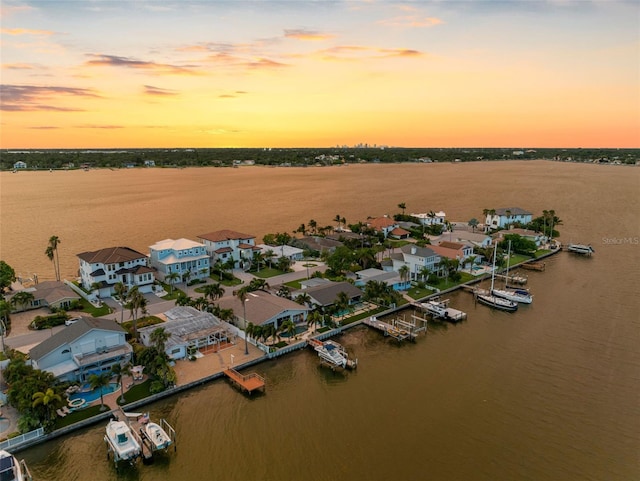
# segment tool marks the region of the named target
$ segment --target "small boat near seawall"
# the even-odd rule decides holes
[[[336,342],[331,340],[322,341],[315,339],[310,339],[309,343],[318,354],[322,361],[333,367],[340,367],[344,369],[355,369],[357,366],[357,360],[349,359],[348,353],[346,351],[343,346]]]
[[[154,450],[166,450],[173,443],[171,438],[169,435],[161,425],[151,421],[147,421],[142,429],[144,435],[152,444]],[[148,415],[146,415],[146,416],[148,420]]]
[[[31,481],[32,479],[31,475],[24,461],[18,461],[16,457],[10,453],[4,450],[0,450],[0,480],[5,481]]]
[[[124,421],[119,421],[111,420],[107,426],[105,440],[114,456],[114,461],[122,461],[124,460],[134,462],[140,455],[142,450],[139,442],[135,437],[128,424]]]
[[[572,252],[578,254],[585,255],[589,256],[595,252],[591,245],[575,244],[571,243],[567,245],[567,251]]]
[[[449,307],[449,299],[442,300],[435,298],[419,304],[417,304],[435,319],[441,319],[452,322],[457,322],[466,319],[466,313]]]

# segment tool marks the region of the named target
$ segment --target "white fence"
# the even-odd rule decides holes
[[[38,438],[44,436],[44,428],[38,428],[37,430],[26,433],[6,440],[0,443],[0,450],[10,450],[15,447],[23,444],[27,442]]]

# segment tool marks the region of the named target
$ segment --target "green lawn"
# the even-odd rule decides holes
[[[100,411],[101,405],[99,404],[84,409],[73,411],[64,417],[56,417],[54,429],[59,429],[80,421],[87,419],[99,414],[104,411]]]
[[[547,249],[539,249],[534,253],[534,257],[537,258],[543,255],[547,254],[551,252],[551,250]]]
[[[474,279],[476,278],[474,276],[465,272],[459,272],[461,276],[460,280],[456,282],[449,279],[445,281],[445,278],[440,279],[438,283],[434,285],[434,284],[429,283],[429,285],[433,285],[441,290],[445,290],[459,285]]]
[[[424,288],[419,288],[414,286],[407,291],[407,293],[411,298],[416,299],[420,299],[435,293],[436,292],[432,289]]]
[[[285,283],[285,285],[294,289],[301,289],[301,281],[299,280],[296,280]]]
[[[375,309],[370,311],[360,313],[356,315],[350,317],[346,317],[346,318],[340,321],[340,324],[347,325],[357,321],[377,314],[387,309],[384,307],[379,307]],[[322,332],[320,328],[317,332]]]
[[[524,255],[520,254],[512,254],[510,259],[509,262],[509,268],[513,265],[521,263],[531,259],[531,257],[529,256]]]
[[[279,275],[285,274],[285,272],[274,268],[267,268],[269,267],[261,269],[259,272],[249,272],[253,275],[257,277],[265,279]]]
[[[144,327],[159,324],[164,322],[163,320],[155,316],[147,316],[137,320],[136,326],[138,330]],[[133,320],[124,322],[121,326],[128,331],[130,335],[133,335]]]
[[[108,315],[111,311],[109,307],[105,303],[99,308],[94,307],[93,305],[83,298],[81,298],[80,301],[83,311],[88,313],[93,317],[102,317]]]
[[[163,300],[173,300],[177,299],[180,295],[185,293],[180,289],[175,286],[175,283],[172,288],[169,284],[162,283],[163,288],[167,293],[168,294],[162,297]]]
[[[151,381],[152,380],[148,379],[141,383],[136,384],[126,391],[124,395],[124,402],[120,403],[120,399],[118,397],[118,404],[126,404],[146,398],[150,395],[150,389]]]

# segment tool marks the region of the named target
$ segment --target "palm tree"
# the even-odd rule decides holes
[[[398,272],[400,276],[400,278],[403,283],[406,283],[409,277],[410,272],[410,268],[406,265],[402,265],[398,270]]]
[[[132,316],[133,320],[133,335],[134,339],[137,339],[137,321],[138,311],[140,311],[144,314],[146,314],[147,301],[143,294],[139,291],[138,286],[134,286],[131,290],[129,296],[129,302],[128,306]]]
[[[30,292],[25,291],[21,291],[12,296],[9,302],[15,309],[19,306],[24,310],[26,310],[27,305],[31,304],[35,299],[34,295]]]
[[[121,319],[120,323],[124,322],[123,321],[123,316],[125,305],[127,301],[127,297],[128,291],[126,286],[121,282],[119,282],[114,285],[114,291],[118,298],[121,305]]]
[[[339,230],[342,218],[340,215],[341,214],[337,214],[333,220],[337,223],[337,226],[335,230]]]
[[[171,333],[166,331],[164,327],[158,327],[151,332],[150,337],[150,342],[156,346],[157,350],[161,353],[165,352],[166,345],[166,341],[171,337]]]
[[[350,308],[350,299],[347,293],[343,291],[338,293],[336,299],[335,306],[342,315],[343,320],[346,314],[346,313]]]
[[[269,263],[269,267],[271,270],[272,266],[272,261],[275,256],[276,258],[276,255],[273,250],[270,249],[266,251],[264,255],[265,260]]]
[[[311,231],[311,233],[315,234],[317,229],[317,223],[315,220],[311,219],[308,223],[308,226]]]
[[[261,290],[265,291],[269,289],[271,287],[265,279],[257,278],[253,278],[250,282],[248,286],[247,286],[250,291],[254,291]]]
[[[44,406],[47,414],[47,419],[51,419],[51,413],[57,409],[62,403],[62,398],[59,394],[55,392],[53,388],[48,388],[43,392],[35,392],[32,396],[32,407],[35,408],[40,405]]]
[[[212,303],[223,296],[225,292],[224,288],[222,287],[220,283],[211,283],[213,284],[208,284],[203,287],[203,293]]]
[[[186,289],[189,280],[192,276],[192,273],[189,269],[182,274],[182,278]]]
[[[306,236],[306,229],[307,227],[303,222],[296,230],[295,232],[301,233],[304,236]]]
[[[307,326],[309,326],[313,325],[313,331],[315,334],[316,330],[316,326],[322,322],[323,318],[322,314],[317,310],[315,309],[311,311],[307,317]]]
[[[406,203],[403,202],[398,204],[398,209],[399,207],[402,211],[402,215],[404,216],[406,207]]]
[[[302,293],[296,296],[295,301],[297,303],[301,305],[306,305],[310,307],[311,307],[312,302],[311,298],[308,293]]]
[[[425,266],[422,266],[420,269],[419,274],[423,280],[424,281],[426,281],[431,272],[429,268]]]
[[[179,279],[181,275],[177,272],[173,271],[165,276],[165,282],[169,283],[170,289],[170,294],[174,293],[173,292],[174,285],[175,281]]]
[[[261,265],[264,264],[265,258],[264,254],[262,252],[258,251],[254,251],[253,254],[253,258],[251,262],[255,264],[257,268],[257,272],[261,271],[260,270]]]
[[[296,332],[296,327],[294,323],[291,319],[287,319],[282,323],[281,328],[282,331],[287,333],[290,341]]]
[[[246,312],[246,302],[248,293],[252,290],[248,286],[244,286],[236,291],[236,295],[242,303],[243,311],[243,323],[246,330],[247,323]],[[248,355],[248,349],[247,336],[245,330],[245,355]]]
[[[50,261],[52,261],[54,268],[54,276],[57,281],[58,278],[58,273],[57,268],[55,262],[55,253],[54,249],[50,246],[48,246],[45,251],[45,255],[47,256]]]
[[[49,256],[49,247],[51,250],[51,255],[50,260],[54,261],[53,260],[53,256],[55,256],[55,268],[56,280],[59,281],[61,276],[60,273],[59,259],[58,252],[58,246],[61,242],[58,236],[54,236],[49,237],[49,242],[47,250],[45,253]]]
[[[111,366],[111,372],[116,378],[116,382],[120,384],[121,392],[120,402],[122,403],[124,400],[124,391],[123,380],[124,376],[130,376],[132,373],[131,368],[132,370],[132,366],[129,362],[123,365],[119,364],[121,363],[117,363]]]
[[[100,410],[103,411],[106,409],[103,399],[103,387],[105,387],[109,384],[111,377],[109,372],[103,372],[99,374],[94,374],[90,375],[88,379],[91,389],[99,389],[100,391],[101,406]]]
[[[479,221],[475,218],[473,218],[468,221],[468,225],[472,227],[472,231],[475,232],[478,224],[479,224]]]
[[[468,257],[467,258],[465,264],[469,264],[470,266],[470,273],[472,270],[472,268],[477,258],[477,256],[476,255],[472,255]]]
[[[277,296],[289,299],[291,298],[291,291],[289,287],[284,284],[282,284],[279,288],[276,294]]]

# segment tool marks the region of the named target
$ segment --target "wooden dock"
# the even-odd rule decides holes
[[[363,319],[363,323],[381,331],[382,331],[385,336],[389,336],[401,341],[408,339],[414,340],[421,331],[426,331],[427,323],[426,319],[413,315],[412,318],[414,322],[410,323],[401,318],[393,319],[390,323],[382,321],[373,316]],[[418,326],[418,322],[422,322],[422,326]]]
[[[543,271],[545,270],[546,264],[543,262],[526,262],[520,265],[520,267],[524,269],[530,270]]]
[[[231,367],[222,372],[236,385],[242,390],[250,394],[257,390],[261,390],[264,391],[265,387],[265,379],[256,373],[251,373],[247,375],[243,375]]]

